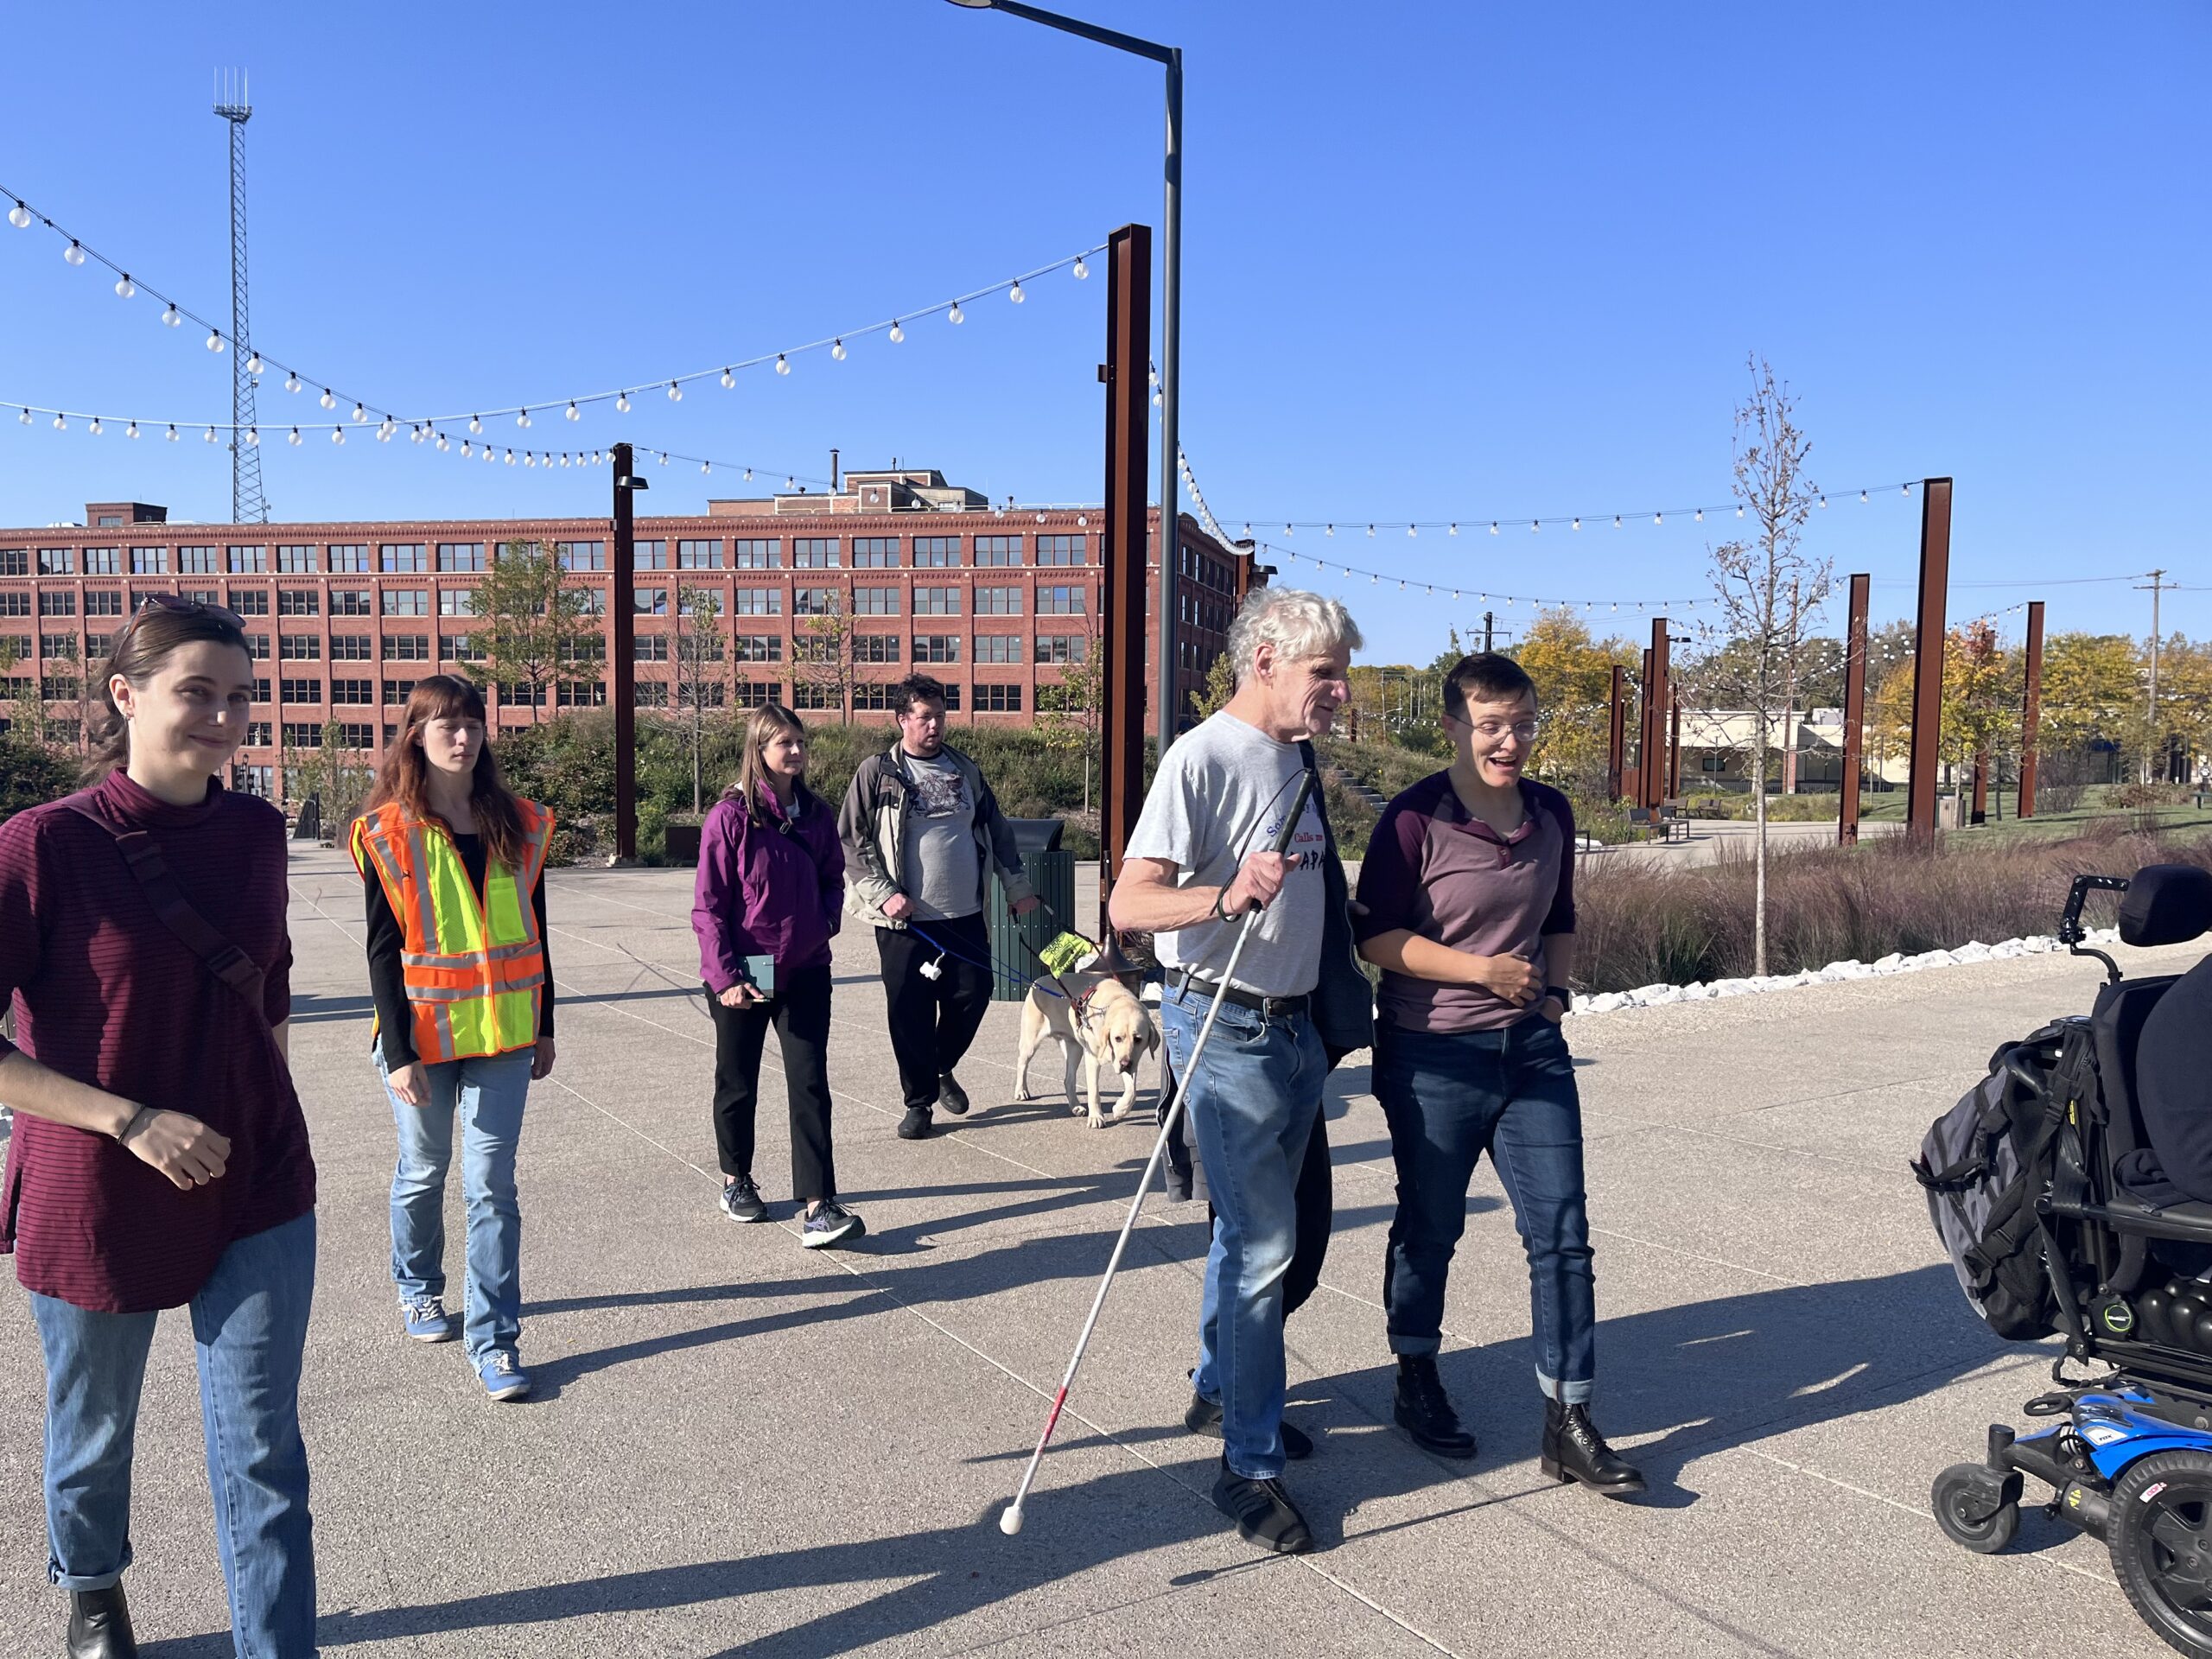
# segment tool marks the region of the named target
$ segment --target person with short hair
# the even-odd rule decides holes
[[[1110,922],[1118,930],[1152,932],[1166,976],[1160,1014],[1173,1071],[1180,1077],[1216,1214],[1205,1278],[1194,1394],[1219,1406],[1224,1451],[1212,1497],[1247,1540],[1281,1554],[1309,1550],[1312,1533],[1284,1486],[1286,1360],[1282,1333],[1283,1280],[1296,1251],[1296,1191],[1321,1104],[1328,1056],[1313,1014],[1330,927],[1325,833],[1317,798],[1308,795],[1282,855],[1273,850],[1309,768],[1307,740],[1327,732],[1348,694],[1348,662],[1361,634],[1339,601],[1294,589],[1260,588],[1243,605],[1228,632],[1236,688],[1225,707],[1176,741],[1163,758],[1109,898]],[[1233,982],[1223,977],[1244,918],[1256,912]],[[1210,1010],[1215,1028],[1202,1053],[1193,1053]],[[1356,976],[1344,930],[1342,966]]]
[[[767,1031],[777,1031],[788,1097],[793,1195],[803,1208],[801,1243],[808,1249],[830,1247],[866,1232],[861,1217],[838,1203],[831,1135],[832,1098],[826,1070],[833,987],[831,942],[841,923],[844,856],[830,808],[806,785],[806,728],[791,710],[773,702],[756,707],[745,723],[739,774],[704,819],[691,916],[716,1036],[713,1114],[719,1161],[725,1179],[719,1207],[733,1220],[753,1224],[770,1218],[753,1173],[759,1076]]]
[[[1617,1497],[1643,1491],[1642,1475],[1607,1446],[1588,1414],[1595,1374],[1595,1312],[1578,1090],[1560,1021],[1570,1007],[1575,931],[1573,812],[1565,795],[1524,775],[1541,718],[1535,684],[1517,662],[1488,652],[1462,658],[1444,681],[1443,716],[1455,751],[1451,766],[1415,784],[1390,802],[1373,832],[1358,883],[1360,954],[1382,969],[1373,1077],[1390,1133],[1400,1197],[1387,1248],[1383,1291],[1389,1344],[1398,1361],[1394,1415],[1417,1445],[1449,1457],[1473,1458],[1478,1447],[1445,1392],[1436,1368],[1449,1263],[1464,1230],[1467,1192],[1476,1162],[1487,1148],[1514,1211],[1529,1266],[1537,1381],[1546,1402],[1540,1465],[1547,1474]]]
[[[976,763],[944,741],[945,689],[935,677],[917,672],[891,688],[899,739],[886,753],[867,758],[855,772],[838,818],[854,912],[874,925],[905,1109],[897,1134],[904,1140],[927,1137],[938,1107],[957,1117],[969,1110],[969,1098],[955,1075],[988,1008],[995,976],[983,910],[989,877],[995,869],[1018,917],[1038,908],[1008,823]]]
[[[71,1597],[66,1650],[75,1659],[130,1659],[137,1650],[122,1579],[133,1562],[130,1522],[135,1430],[159,1311],[189,1307],[217,1544],[238,1653],[309,1656],[318,1649],[308,1472],[297,1406],[316,1260],[316,1171],[288,1060],[290,965],[284,818],[270,803],[223,789],[220,777],[246,735],[255,671],[238,618],[214,605],[160,594],[133,615],[86,689],[96,702],[86,791],[19,813],[0,826],[0,1007],[16,1011],[15,1042],[0,1038],[0,1096],[16,1112],[0,1180],[0,1253],[13,1252],[44,1357],[47,1386],[43,1465],[51,1580]]]

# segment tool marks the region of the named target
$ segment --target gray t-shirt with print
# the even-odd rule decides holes
[[[905,889],[914,900],[916,918],[925,921],[955,919],[979,913],[982,874],[974,823],[978,805],[959,766],[944,756],[926,759],[901,752],[899,760],[913,788],[904,822],[902,854]]]
[[[1168,860],[1179,867],[1176,886],[1225,887],[1249,853],[1271,849],[1296,790],[1302,761],[1297,744],[1281,742],[1224,710],[1210,717],[1169,747],[1127,850],[1128,857]],[[1259,915],[1238,964],[1235,982],[1245,989],[1268,995],[1289,996],[1311,993],[1318,982],[1325,920],[1325,885],[1320,861],[1327,845],[1317,802],[1309,798],[1288,850],[1303,855],[1277,898]],[[1239,923],[1211,920],[1156,935],[1155,946],[1164,966],[1192,969],[1201,979],[1218,980],[1225,968]]]

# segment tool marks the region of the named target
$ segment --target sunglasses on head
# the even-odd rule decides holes
[[[140,613],[150,607],[177,614],[205,613],[223,624],[244,631],[243,619],[228,608],[203,601],[178,595],[155,593],[141,595]]]

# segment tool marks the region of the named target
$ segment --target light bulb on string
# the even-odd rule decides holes
[[[618,412],[625,413],[629,412],[631,405],[626,391],[618,394],[615,405]]]
[[[435,435],[435,446],[439,452],[448,452],[449,448],[449,443],[447,435],[442,432]]]
[[[1540,533],[1541,524],[1540,520],[1531,519],[1530,529],[1532,533]]]
[[[1152,401],[1154,407],[1160,408],[1164,406],[1164,391],[1156,385],[1153,393]]]
[[[296,373],[289,372],[283,388],[289,393],[297,394],[302,388],[302,385]]]
[[[1863,505],[1869,502],[1869,492],[1863,488],[1860,493],[1860,499]]]
[[[1071,274],[1077,280],[1087,279],[1089,273],[1088,266],[1084,257],[1079,255],[1076,259],[1071,269]]]
[[[731,369],[725,365],[720,377],[720,384],[726,390],[734,388],[735,382],[734,374]]]
[[[85,264],[86,257],[79,242],[73,238],[62,256],[67,263],[74,267],[80,267]]]
[[[352,413],[352,418],[356,423],[365,423],[367,416],[365,406],[358,400]]]
[[[1572,519],[1572,529],[1578,532],[1581,527],[1580,517],[1577,516]]]
[[[779,353],[775,364],[775,372],[780,375],[788,376],[791,371],[785,355]]]
[[[494,448],[489,445],[481,447],[480,457],[486,463],[491,463],[496,461],[497,457]]]
[[[67,429],[66,418],[61,413],[58,412],[54,415],[52,423],[54,430],[60,431]]]
[[[711,462],[708,461],[702,461],[701,466],[702,475],[711,474]]]
[[[1376,532],[1376,526],[1371,524],[1367,526],[1366,534],[1369,538],[1373,538]]]
[[[126,437],[136,440],[140,435],[137,424],[135,420],[131,420],[127,426]]]
[[[834,339],[830,354],[833,360],[844,361],[848,355],[847,350],[842,344],[842,338]]]
[[[296,426],[290,429],[288,442],[294,447],[300,446],[303,441],[300,429]]]
[[[515,455],[512,449],[508,448],[505,453],[505,464],[512,466],[515,464]]]
[[[1417,526],[1409,523],[1407,527],[1407,534],[1409,538],[1417,537],[1418,531]]]
[[[249,428],[246,435],[245,442],[249,447],[258,447],[260,441],[258,436],[257,429]]]
[[[1615,528],[1618,529],[1623,527],[1623,516],[1616,514],[1613,520]]]
[[[104,429],[101,422],[96,415],[92,420],[88,428],[88,434],[95,436],[101,435]]]
[[[128,273],[124,273],[115,285],[115,292],[118,297],[127,300],[134,296],[137,290],[135,285]]]
[[[517,428],[526,429],[531,428],[531,423],[529,410],[525,408],[518,411],[516,421]]]
[[[166,441],[173,443],[179,441],[179,435],[174,423],[168,425],[166,435]]]
[[[524,464],[526,467],[535,467],[537,464],[537,460],[533,452],[524,451]]]
[[[753,469],[748,467],[744,469],[743,477],[746,481],[751,481],[753,477]]]
[[[261,376],[264,372],[264,365],[257,350],[251,353],[246,366],[248,372],[256,376]]]
[[[23,408],[21,411],[19,417],[19,423],[27,426],[33,424],[33,418],[28,408]]]
[[[326,410],[335,409],[336,400],[331,389],[325,387],[318,401],[319,406]]]
[[[1911,486],[1909,481],[1900,485],[1900,495],[1910,497]]]
[[[410,423],[410,442],[418,445],[425,442],[429,435],[426,429],[419,424]]]
[[[213,353],[220,353],[224,349],[224,342],[219,332],[212,329],[206,343],[207,349]]]
[[[29,228],[33,217],[26,204],[17,200],[8,214],[9,222],[19,230]]]
[[[471,443],[465,438],[461,448],[462,458],[473,458],[473,451]]]
[[[1828,505],[1827,498],[1823,494],[1819,497],[1819,505],[1821,510],[1826,510]]]
[[[566,417],[572,422],[581,421],[581,411],[573,398],[569,404],[566,412]]]
[[[1702,508],[1695,510],[1694,518],[1696,522],[1703,522],[1704,513]]]
[[[467,426],[469,432],[473,435],[480,435],[483,430],[480,416],[473,415]]]
[[[164,325],[175,327],[181,325],[181,315],[172,303],[166,307],[161,316],[161,320]]]
[[[395,429],[391,422],[386,421],[378,427],[376,434],[378,442],[389,442]]]
[[[342,446],[346,441],[343,427],[334,426],[331,430],[330,437],[334,445]]]
[[[1497,521],[1491,521],[1489,526],[1489,533],[1494,537],[1499,534],[1499,526]]]
[[[964,313],[957,300],[950,306],[947,314],[948,321],[954,325],[959,325],[964,321]]]
[[[1745,517],[1745,508],[1739,504],[1735,509],[1735,515],[1739,520]]]
[[[564,451],[559,457],[558,464],[564,468],[570,465],[570,456]]]
[[[1013,283],[1008,293],[1010,302],[1020,304],[1025,302],[1026,296],[1018,278]]]
[[[682,400],[683,393],[680,385],[673,380],[668,384],[667,396],[671,402],[678,402]]]
[[[899,322],[894,319],[889,328],[887,337],[890,342],[894,344],[903,342],[906,337],[903,328]]]

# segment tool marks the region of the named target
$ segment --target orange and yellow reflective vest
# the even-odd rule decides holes
[[[519,801],[524,840],[521,868],[487,863],[484,890],[479,893],[443,824],[407,816],[400,804],[390,803],[354,823],[351,848],[357,868],[365,876],[372,868],[403,931],[402,976],[412,1017],[413,1049],[424,1065],[504,1053],[531,1046],[537,1039],[545,969],[543,945],[531,897],[543,865],[555,817],[531,801]]]

